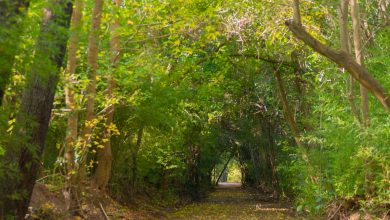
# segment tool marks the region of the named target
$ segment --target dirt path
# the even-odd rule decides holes
[[[291,215],[291,211],[284,205],[272,201],[268,196],[254,193],[244,189],[242,189],[240,183],[224,183],[219,185],[215,191],[210,194],[208,198],[201,202],[195,203],[185,206],[168,216],[168,219],[183,219],[212,220],[216,219],[231,220],[236,220],[240,219],[244,220],[258,219],[267,220],[298,219]]]

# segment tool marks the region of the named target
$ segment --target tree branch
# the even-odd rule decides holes
[[[297,25],[297,23],[292,20],[286,20],[285,24],[293,34],[297,38],[313,49],[315,51],[328,58],[341,67],[346,69],[352,76],[356,80],[362,85],[374,94],[376,98],[380,101],[384,108],[390,113],[390,100],[388,92],[384,89],[380,83],[370,74],[366,68],[360,65],[349,55],[344,51],[337,51],[326,46],[312,36],[304,29],[302,25]]]
[[[281,60],[277,60],[267,57],[260,56],[255,54],[230,54],[229,56],[233,57],[237,57],[250,58],[256,59],[273,64],[279,64],[287,66],[295,66],[295,64]]]
[[[302,25],[301,17],[300,8],[299,10],[300,1],[298,0],[293,0],[293,11],[294,15],[293,13],[294,18],[293,20],[296,25]]]

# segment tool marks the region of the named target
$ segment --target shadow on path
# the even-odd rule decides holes
[[[181,208],[167,217],[170,219],[193,219],[212,220],[216,219],[231,220],[235,220],[239,219],[246,220],[257,219],[272,220],[297,219],[292,216],[292,213],[288,206],[272,200],[269,196],[257,193],[253,191],[242,188],[240,183],[220,183],[214,192],[210,193],[207,198],[200,202],[190,204]]]

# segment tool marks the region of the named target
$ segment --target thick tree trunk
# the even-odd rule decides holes
[[[349,38],[348,23],[348,10],[349,0],[340,0],[340,13],[339,17],[340,29],[340,38],[341,50],[346,53],[350,54]],[[359,111],[358,111],[355,103],[354,86],[354,80],[352,76],[350,74],[349,79],[347,84],[348,96],[348,100],[350,104],[351,108],[351,110],[359,124],[361,124],[361,121]]]
[[[67,37],[67,33],[63,33],[64,29],[68,30],[72,11],[72,3],[68,0],[56,0],[49,3],[45,10],[43,22],[39,36],[36,45],[35,55],[30,74],[28,75],[26,85],[21,102],[21,106],[17,118],[14,134],[15,138],[7,149],[5,157],[5,163],[10,166],[9,179],[5,179],[0,185],[4,191],[1,193],[8,195],[20,195],[15,200],[7,196],[3,199],[5,215],[16,215],[18,219],[24,219],[28,206],[32,192],[41,164],[40,160],[43,151],[51,113],[59,72],[62,65],[66,49]],[[21,137],[23,137],[23,140],[15,140]]]
[[[19,42],[21,29],[17,26],[21,23],[19,18],[22,17],[26,14],[29,4],[30,0],[0,0],[0,107],[2,104],[3,98],[5,94],[5,90],[10,78],[12,74],[12,67],[14,63],[14,59],[16,51],[15,48]]]
[[[326,46],[320,42],[312,36],[301,26],[297,25],[291,20],[287,20],[285,23],[286,25],[294,35],[296,37],[310,47],[315,51],[328,58],[341,67],[346,69],[353,77],[356,80],[375,95],[375,96],[381,103],[386,111],[390,112],[390,98],[388,93],[376,79],[372,77],[366,68],[358,64],[351,56],[346,53],[342,51],[337,51],[330,48]]]
[[[77,57],[77,53],[81,29],[82,27],[82,20],[84,4],[84,0],[75,0],[75,4],[71,22],[71,33],[69,41],[67,66],[65,76],[65,92],[66,108],[70,110],[67,122],[67,133],[65,139],[65,157],[67,164],[67,168],[66,185],[64,191],[67,205],[67,209],[75,209],[77,206],[77,195],[76,190],[74,190],[75,181],[74,179],[75,175],[74,146],[77,140],[78,132],[78,107],[75,98],[75,93],[74,88],[77,83],[76,77]]]
[[[91,30],[89,35],[88,52],[87,63],[88,61],[88,68],[89,82],[87,86],[86,97],[87,98],[86,111],[84,126],[81,137],[82,139],[83,150],[81,161],[80,163],[79,178],[78,180],[79,184],[86,178],[86,163],[88,152],[90,146],[92,141],[93,121],[95,118],[94,107],[96,92],[96,77],[98,66],[99,39],[101,20],[104,0],[94,0],[94,5],[92,13],[92,25]]]
[[[107,142],[103,143],[103,148],[97,150],[97,158],[98,164],[96,170],[95,169],[94,179],[96,187],[101,190],[105,190],[111,175],[112,159],[113,158],[111,148],[111,144],[110,140],[107,140]],[[104,136],[105,139],[110,139],[111,134],[110,131],[105,131]],[[112,116],[108,116],[106,120],[107,124],[110,120],[112,123]]]
[[[110,126],[113,121],[114,112],[115,108],[114,103],[109,103],[110,106],[107,109],[106,126],[104,130],[104,137],[107,141],[103,143],[104,148],[98,149],[97,154],[97,158],[98,164],[97,168],[95,172],[95,181],[98,188],[104,190],[106,187],[110,178],[111,172],[112,163],[112,159],[111,140],[110,142],[111,134]],[[113,24],[111,26],[111,33],[112,35],[110,43],[111,57],[110,63],[111,65],[111,74],[109,75],[108,82],[107,94],[106,95],[108,100],[112,100],[114,97],[113,91],[116,85],[116,81],[113,72],[116,70],[120,51],[120,40],[117,31],[119,27],[119,19],[115,16]],[[115,0],[116,9],[120,8],[122,0]]]
[[[362,49],[362,39],[360,21],[359,10],[359,6],[357,0],[351,0],[351,10],[353,29],[353,37],[356,60],[356,61],[360,66],[364,67],[364,58]],[[367,127],[369,126],[369,120],[368,93],[366,88],[362,85],[360,85],[361,101],[362,117],[364,126]]]

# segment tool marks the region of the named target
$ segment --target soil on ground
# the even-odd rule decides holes
[[[256,190],[247,189],[242,187],[240,183],[221,183],[208,197],[201,201],[190,203],[168,213],[152,213],[153,208],[146,210],[138,210],[131,207],[121,205],[106,195],[89,189],[82,207],[83,211],[83,215],[79,216],[70,216],[67,211],[62,193],[50,191],[45,185],[37,184],[35,187],[31,202],[32,210],[28,219],[63,219],[67,220],[92,219],[96,220],[117,219],[159,219],[176,220],[180,219],[187,220],[259,220],[276,220],[303,219],[294,216],[292,211],[288,204],[277,201],[268,195],[260,193]]]
[[[182,207],[167,216],[167,219],[176,219],[207,220],[254,220],[262,219],[263,220],[279,220],[300,219],[294,215],[288,204],[284,204],[273,199],[268,195],[259,193],[254,190],[251,190],[242,188],[240,183],[220,183],[214,192],[211,193],[205,200]]]
[[[105,193],[100,192],[92,187],[85,187],[86,191],[81,206],[82,211],[77,215],[70,215],[69,211],[67,210],[64,196],[62,192],[57,190],[56,191],[50,190],[46,185],[37,183],[34,188],[32,198],[31,197],[29,212],[26,219],[33,220],[39,219],[52,220],[80,220],[84,219],[89,220],[108,220],[106,219],[114,220],[118,219],[125,220],[131,220],[135,219],[140,220],[158,219],[160,217],[157,214],[150,210],[141,210],[137,207],[132,207],[120,204],[111,198]]]

